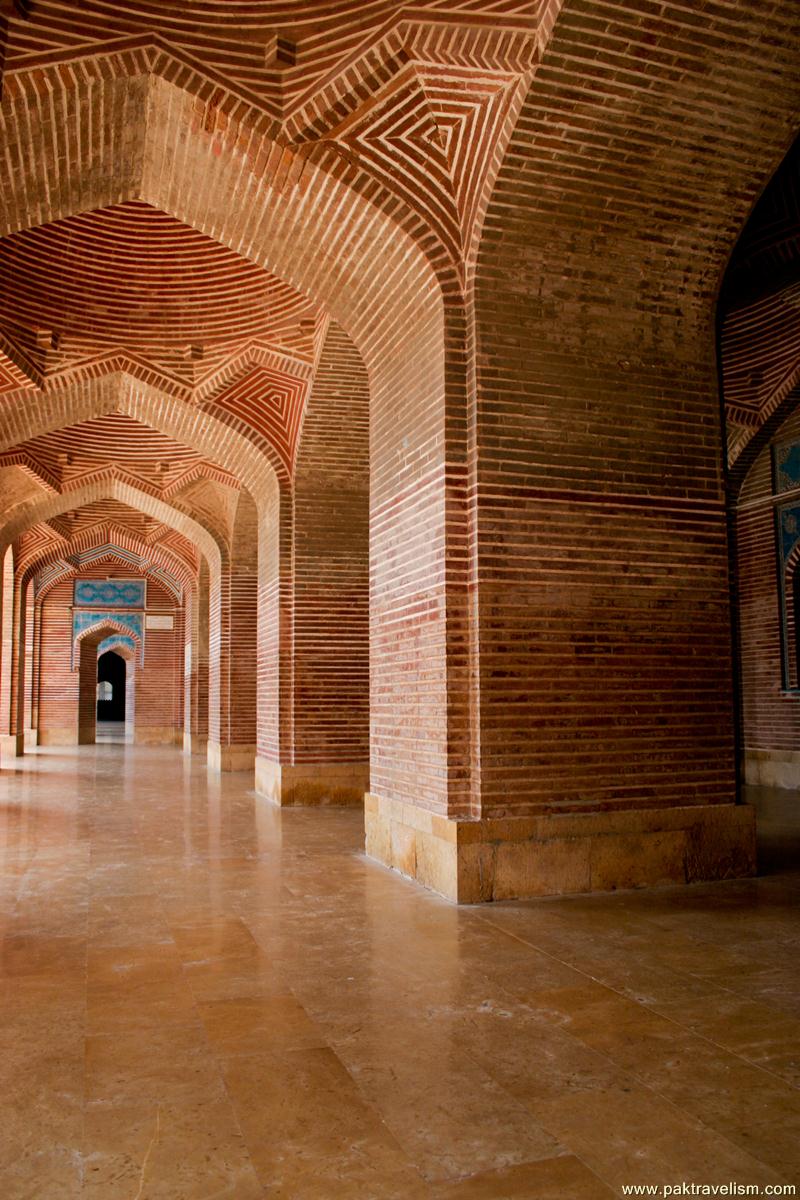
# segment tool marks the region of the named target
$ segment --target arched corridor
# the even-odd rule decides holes
[[[0,0],[0,864],[4,869],[0,973],[24,1048],[65,997],[57,1051],[38,1056],[46,1082],[12,1096],[0,1199],[210,1200],[214,1197],[599,1197],[639,1183],[788,1182],[795,1175],[797,997],[788,980],[800,826],[800,13],[793,0],[423,0],[411,9],[389,0],[125,0]],[[612,1154],[591,1129],[611,1127]]]

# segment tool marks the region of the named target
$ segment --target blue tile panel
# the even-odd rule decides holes
[[[146,597],[146,582],[143,578],[130,580],[76,580],[74,584],[74,606],[79,607],[107,607],[137,609],[144,609]]]

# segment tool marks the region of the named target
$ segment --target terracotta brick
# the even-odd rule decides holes
[[[31,721],[45,740],[91,725],[92,640],[71,660],[67,598],[75,578],[126,568],[175,616],[173,631],[149,631],[145,663],[132,663],[138,732],[165,730],[222,767],[257,768],[272,793],[329,801],[347,772],[401,812],[403,833],[369,835],[374,852],[454,897],[491,895],[677,876],[684,826],[643,825],[636,814],[730,807],[736,789],[729,555],[715,323],[718,314],[730,444],[738,508],[746,743],[790,752],[795,708],[774,690],[775,634],[761,613],[776,600],[768,582],[770,508],[763,455],[787,415],[797,378],[798,339],[785,298],[748,295],[744,279],[766,244],[747,231],[720,295],[720,280],[747,217],[794,135],[800,92],[800,31],[792,6],[735,1],[706,8],[628,0],[391,3],[308,5],[296,31],[250,7],[235,17],[207,4],[203,20],[168,5],[40,2],[7,22],[0,127],[0,286],[0,552],[6,555],[2,581],[0,717],[4,737],[19,737]],[[602,816],[593,853],[572,855],[559,835],[543,851],[527,822]],[[702,863],[702,874],[752,866],[749,844],[737,860],[735,820],[719,864]],[[602,828],[626,819],[617,865],[604,862]],[[779,243],[783,209],[766,194],[759,211]],[[494,829],[503,851],[469,829]]]

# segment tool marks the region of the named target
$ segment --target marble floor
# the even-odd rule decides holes
[[[236,776],[215,778],[178,751],[111,744],[34,753],[0,772],[0,861],[2,865],[0,1196],[4,1200],[259,1200],[266,1197],[431,1200],[595,1200],[622,1195],[624,1185],[699,1183],[800,1184],[799,838],[791,814],[800,797],[761,794],[769,875],[754,881],[457,909],[362,857],[360,815],[347,810],[277,810],[257,801]]]

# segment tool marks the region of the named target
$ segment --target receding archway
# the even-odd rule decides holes
[[[95,744],[97,737],[97,728],[100,717],[100,703],[98,685],[101,677],[100,658],[105,659],[103,677],[105,682],[112,678],[117,689],[117,704],[122,703],[123,720],[130,730],[133,714],[128,712],[128,694],[136,652],[141,658],[142,644],[128,627],[105,618],[88,628],[77,638],[74,650],[78,658],[78,721],[77,740],[79,745]],[[114,649],[99,653],[99,648],[110,638],[115,639]]]
[[[126,664],[124,658],[116,651],[99,649],[97,663],[97,709],[96,714],[98,723],[107,722],[117,724],[125,722],[126,712],[125,696],[126,688]]]

